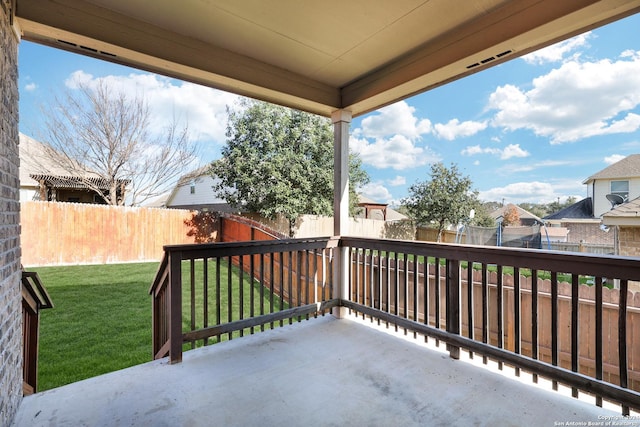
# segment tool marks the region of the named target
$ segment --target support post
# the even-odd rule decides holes
[[[348,234],[349,220],[348,216],[349,212],[349,128],[352,116],[350,111],[344,110],[337,110],[332,115],[332,121],[334,128],[334,236],[340,236]],[[333,285],[333,294],[335,298],[349,299],[348,289],[349,274],[348,253],[347,248],[337,247],[335,251],[335,259],[336,265],[334,270]],[[346,316],[346,309],[342,307],[335,307],[332,314],[338,318]]]

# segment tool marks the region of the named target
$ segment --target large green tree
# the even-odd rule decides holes
[[[441,241],[442,233],[447,225],[463,222],[469,218],[470,211],[479,205],[477,194],[472,188],[472,180],[467,176],[463,176],[454,163],[449,169],[441,163],[434,163],[431,167],[431,180],[418,181],[409,187],[409,197],[403,200],[403,204],[407,209],[411,217],[420,225],[429,225],[434,223],[438,231],[438,241]]]
[[[218,179],[215,189],[230,205],[273,219],[281,215],[289,221],[289,232],[293,235],[298,217],[303,214],[329,215],[333,214],[333,134],[330,121],[319,116],[255,100],[243,100],[234,108],[228,108],[227,142],[222,149],[222,158],[212,163],[212,175]],[[367,183],[369,178],[357,156],[350,155],[350,198],[353,207],[356,202],[356,189]]]

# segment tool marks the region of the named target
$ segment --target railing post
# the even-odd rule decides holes
[[[460,310],[461,304],[461,289],[460,266],[460,260],[455,260],[447,259],[446,264],[447,273],[446,282],[446,328],[447,332],[459,335],[461,328]],[[447,344],[447,349],[450,353],[450,357],[454,359],[459,359],[460,355],[460,347]]]
[[[171,364],[180,363],[182,360],[182,291],[181,287],[182,283],[181,276],[181,252],[170,252],[169,255],[169,322],[169,360]]]

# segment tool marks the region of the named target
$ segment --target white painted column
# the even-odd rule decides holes
[[[346,110],[337,110],[332,115],[332,121],[334,128],[334,236],[342,236],[349,234],[349,128],[352,117],[351,112]],[[348,299],[348,252],[342,248],[336,248],[334,261],[335,265],[333,280],[333,294],[334,298]],[[339,318],[346,316],[346,308],[339,307],[333,310],[333,315]]]

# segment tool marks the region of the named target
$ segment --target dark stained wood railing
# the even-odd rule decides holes
[[[53,308],[53,304],[49,295],[36,272],[22,271],[21,283],[22,301],[22,340],[23,362],[23,395],[29,395],[37,392],[38,368],[39,334],[39,322],[40,310],[45,309]]]
[[[595,396],[594,402],[601,407],[603,398],[621,404],[623,414],[628,414],[630,406],[640,410],[640,338],[636,325],[640,323],[640,304],[632,301],[639,298],[628,291],[629,280],[640,281],[640,262],[637,258],[575,254],[534,250],[377,240],[342,237],[339,245],[348,248],[350,255],[350,299],[339,303],[376,322],[383,321],[389,325],[446,342],[452,357],[458,358],[460,349],[483,355],[485,362],[489,359],[514,367],[517,375],[522,370],[532,373],[534,380],[541,376],[570,387],[575,398],[581,392]],[[604,280],[620,289],[609,289],[602,286]],[[593,280],[591,287],[580,283],[586,279]]]
[[[334,239],[320,239],[168,246],[151,291],[154,296],[154,354],[156,358],[168,356],[173,363],[180,361],[183,348],[191,348],[267,327],[324,312],[335,306],[341,306],[360,316],[427,340],[446,343],[451,356],[457,358],[463,350],[481,356],[485,363],[491,360],[514,367],[518,376],[523,371],[531,374],[535,382],[541,377],[572,388],[574,397],[583,392],[595,396],[595,403],[601,407],[603,400],[619,403],[623,414],[628,414],[630,408],[640,409],[640,338],[637,326],[640,322],[640,296],[628,292],[629,281],[640,281],[640,260],[634,258],[519,249],[341,237]],[[348,298],[331,298],[332,277],[348,277]],[[347,275],[333,274],[336,247],[348,252]],[[240,304],[237,315],[230,314],[234,304]],[[582,284],[587,278],[594,283],[589,286]],[[219,298],[226,293],[230,299]]]
[[[150,290],[153,297],[153,358],[169,357],[171,363],[181,362],[183,346],[191,348],[233,338],[235,333],[239,336],[283,324],[325,313],[338,303],[330,297],[334,252],[338,240],[326,238],[313,239],[300,239],[166,246],[164,256]]]

